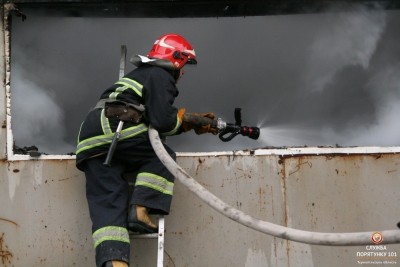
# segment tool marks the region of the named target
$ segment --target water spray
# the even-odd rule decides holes
[[[212,128],[218,129],[219,138],[224,142],[230,141],[235,137],[240,134],[243,136],[246,136],[252,139],[257,140],[260,135],[260,128],[256,127],[242,126],[241,113],[241,109],[236,107],[234,113],[235,119],[235,123],[230,123],[226,122],[220,118],[216,119],[211,119],[206,117],[195,115],[196,114],[187,113],[184,115],[183,120],[192,124],[200,126],[211,125]]]

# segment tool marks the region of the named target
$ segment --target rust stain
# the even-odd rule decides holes
[[[283,158],[281,158],[281,162],[280,163],[282,164],[281,175],[282,182],[283,198],[283,204],[285,208],[284,216],[285,226],[288,226],[288,216],[287,203],[286,186],[286,168],[285,159]]]
[[[176,267],[175,263],[173,259],[168,252],[164,249],[164,252],[167,256],[170,261],[174,267]]]
[[[326,160],[330,160],[334,158],[334,156],[333,155],[329,155],[329,154],[325,156]]]
[[[237,168],[237,172],[235,172],[235,175],[236,179],[240,179],[241,178],[245,179],[247,178],[251,179],[252,178],[251,174],[251,170],[249,171],[245,170],[241,168]]]
[[[282,165],[281,173],[282,185],[283,195],[284,215],[284,226],[288,227],[288,214],[287,199],[286,180],[286,168],[285,157],[281,156],[280,155],[280,159],[278,163]],[[286,251],[288,262],[288,266],[290,266],[290,242],[287,238],[286,241]]]
[[[6,246],[5,243],[4,238],[5,234],[3,232],[2,235],[0,237],[0,255],[1,261],[4,266],[6,266],[9,264],[11,264],[11,259],[13,256],[12,252],[8,250],[7,244]]]
[[[273,188],[271,185],[270,187],[271,202],[272,212],[272,216],[275,217],[274,201]]]
[[[197,176],[202,166],[202,164],[205,160],[204,158],[203,160],[200,158],[198,158],[198,164],[196,170],[196,174]]]
[[[296,165],[296,169],[293,171],[289,173],[289,176],[299,171],[301,167],[301,165],[305,165],[306,163],[311,169],[312,167],[312,163],[308,161],[304,162],[300,162],[302,161],[300,157],[299,159],[299,163]]]
[[[15,222],[8,219],[2,218],[0,218],[1,221],[9,222],[9,223],[13,224],[18,227],[20,226]]]
[[[71,179],[71,177],[67,177],[65,178],[57,180],[59,181],[63,181]],[[47,183],[47,180],[44,182]]]

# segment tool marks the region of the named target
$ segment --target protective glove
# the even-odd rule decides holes
[[[212,119],[216,118],[215,117],[215,116],[213,112],[210,112],[206,113],[190,113],[190,114],[195,116],[204,117]]]
[[[193,125],[193,128],[196,134],[201,135],[199,134],[211,133],[215,135],[218,134],[218,129],[216,128],[211,127],[211,125],[210,124],[206,124],[208,125],[200,126]],[[208,112],[210,113],[190,113],[195,116],[205,117],[210,119],[214,119],[215,117],[214,113],[212,112]]]
[[[195,126],[194,129],[195,133],[199,135],[202,134],[207,133],[211,133],[215,135],[218,134],[218,129],[211,127],[211,126],[209,123],[208,125],[202,126]]]
[[[190,122],[184,121],[183,118],[186,112],[186,108],[182,108],[178,110],[178,117],[181,121],[181,128],[183,132],[186,132],[191,130],[194,129],[195,133],[199,135],[201,134],[208,133],[218,134],[218,129],[211,127],[211,124],[200,126]],[[208,113],[190,113],[190,115],[197,117],[205,117],[210,119],[214,119],[215,118],[214,113],[210,112]]]

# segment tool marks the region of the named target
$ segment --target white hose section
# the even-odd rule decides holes
[[[165,149],[156,130],[150,126],[149,133],[150,140],[154,150],[161,161],[167,168],[178,180],[203,201],[223,215],[243,225],[258,231],[272,236],[289,240],[308,244],[334,246],[346,246],[369,245],[373,244],[371,239],[373,233],[378,231],[365,232],[343,233],[327,233],[306,231],[290,228],[264,221],[254,218],[235,208],[225,203],[207,190],[181,168],[170,156]],[[380,232],[383,237],[383,242],[379,244],[395,244],[400,243],[400,230],[385,230]]]

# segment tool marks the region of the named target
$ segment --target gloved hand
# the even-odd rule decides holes
[[[215,116],[213,112],[210,112],[206,113],[190,113],[190,114],[195,116],[204,117],[212,119],[216,118],[215,117]]]
[[[199,135],[201,134],[208,133],[218,134],[218,129],[214,128],[212,128],[210,124],[205,125],[201,126],[197,125],[195,120],[191,122],[186,121],[183,119],[186,112],[185,108],[182,108],[178,110],[178,117],[181,121],[181,128],[183,132],[186,132],[191,130],[194,129],[195,133]],[[210,119],[214,119],[214,113],[210,112],[211,113],[190,113],[191,117],[205,117]]]
[[[211,133],[215,135],[218,134],[218,129],[211,127],[211,126],[209,123],[208,125],[202,126],[195,126],[194,129],[195,133],[199,135],[202,134],[207,133]]]
[[[215,135],[218,134],[218,129],[216,128],[211,127],[211,125],[210,124],[206,124],[208,125],[200,126],[193,125],[193,128],[196,134],[200,135],[201,134],[207,133],[211,133]],[[215,117],[215,116],[213,112],[208,112],[210,113],[191,113],[191,115],[202,117],[207,117],[205,118],[214,119]]]

